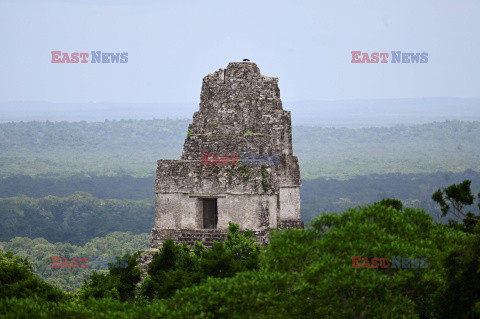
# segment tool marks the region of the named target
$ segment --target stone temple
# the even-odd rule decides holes
[[[293,228],[304,228],[300,216],[300,192],[301,180],[297,157],[293,156],[291,118],[290,111],[283,110],[278,85],[278,78],[263,76],[255,63],[247,62],[232,62],[226,67],[203,77],[199,111],[193,115],[193,122],[189,126],[180,160],[159,160],[154,187],[156,197],[155,224],[152,230],[150,248],[160,248],[166,239],[171,238],[177,243],[187,242],[190,246],[196,241],[203,242],[206,247],[210,247],[214,240],[225,240],[229,221],[239,224],[241,230],[252,230],[257,241],[263,244],[268,244],[269,230]]]

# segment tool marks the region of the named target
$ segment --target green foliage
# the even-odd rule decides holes
[[[235,277],[227,278],[209,278],[204,283],[187,288],[183,290],[164,302],[166,308],[163,312],[172,317],[183,318],[195,317],[201,314],[207,318],[309,318],[301,311],[303,300],[296,293],[294,276],[286,273],[256,271],[238,273]],[[316,313],[310,313],[314,318]]]
[[[178,290],[200,283],[209,277],[222,278],[232,277],[237,273],[242,271],[259,269],[260,246],[252,237],[253,233],[249,230],[240,234],[238,225],[230,222],[226,242],[215,242],[210,250],[205,250],[202,244],[195,243],[192,253],[188,247],[174,244],[171,239],[165,241],[161,250],[154,255],[149,265],[148,275],[141,287],[140,295],[149,300],[169,298]]]
[[[113,232],[104,237],[93,238],[83,246],[77,246],[62,242],[51,243],[42,238],[31,239],[23,237],[16,237],[5,243],[0,243],[0,247],[3,246],[5,250],[9,250],[22,257],[28,256],[33,266],[33,272],[38,276],[47,282],[56,286],[66,291],[74,292],[82,286],[83,282],[87,279],[95,272],[102,274],[106,274],[109,270],[95,269],[91,268],[92,262],[87,263],[88,268],[71,268],[61,269],[52,268],[52,263],[51,256],[61,256],[70,260],[74,257],[83,257],[102,256],[108,258],[112,258],[115,256],[121,256],[127,253],[130,254],[148,247],[149,239],[149,233],[134,235],[129,232]]]
[[[135,177],[123,174],[115,176],[95,175],[91,175],[84,173],[80,173],[64,176],[49,175],[37,176],[13,175],[0,179],[0,197],[14,197],[23,195],[36,198],[45,197],[50,195],[54,196],[63,197],[71,195],[77,191],[89,193],[94,197],[104,199],[127,199],[142,200],[153,197],[152,184],[155,177],[153,173],[147,177]]]
[[[136,289],[141,277],[141,272],[137,265],[137,259],[141,252],[139,252],[132,255],[126,254],[122,257],[128,261],[127,267],[125,267],[120,263],[121,258],[117,256],[118,263],[114,265],[110,264],[108,274],[93,274],[90,278],[90,280],[85,282],[78,294],[78,295],[81,300],[85,300],[89,298],[107,298],[125,301],[135,298],[136,294]]]
[[[188,129],[187,136],[187,140],[194,132],[192,130]]]
[[[476,318],[480,317],[480,310],[479,306],[480,300],[480,233],[478,229],[475,236],[471,238],[465,246],[450,253],[444,261],[446,272],[446,286],[439,292],[437,305],[438,307],[439,318]]]
[[[158,299],[170,297],[177,290],[199,282],[201,278],[198,275],[198,257],[195,253],[191,254],[188,247],[187,249],[181,245],[175,245],[172,239],[164,241],[162,249],[158,253],[154,254],[148,268],[148,275],[142,284],[140,294],[147,299]]]
[[[35,276],[31,270],[32,264],[28,262],[27,257],[23,258],[16,256],[10,251],[5,252],[0,249],[0,299],[10,298],[14,297],[19,298],[25,298],[33,296],[36,296],[47,301],[59,301],[67,298],[66,294],[54,286],[47,283]]]
[[[239,226],[229,221],[229,226],[227,235],[227,239],[225,243],[226,247],[227,248],[232,251],[235,260],[242,262],[247,270],[259,269],[260,246],[253,237],[253,233],[250,229],[243,232],[239,232]]]
[[[465,207],[473,204],[475,198],[470,189],[471,181],[465,179],[462,183],[450,185],[442,190],[438,189],[432,196],[432,199],[440,205],[442,213],[442,217],[446,216],[452,207],[451,213],[456,217],[463,220],[463,225],[459,225],[457,221],[451,220],[449,222],[449,226],[454,228],[463,230],[467,232],[473,232],[475,226],[479,220],[480,216],[476,216],[471,212],[465,212]],[[478,196],[479,200],[478,206],[480,210],[480,192]]]
[[[202,273],[207,277],[216,277],[221,278],[232,277],[236,273],[242,270],[240,263],[235,261],[234,256],[232,251],[225,246],[225,243],[221,242],[214,242],[214,243],[211,249],[204,252],[199,260],[199,265]]]
[[[191,120],[153,119],[155,120],[128,120],[97,122],[93,123],[83,122],[54,122],[0,123],[0,176],[8,176],[16,174],[36,175],[50,173],[68,175],[85,172],[97,175],[122,175],[126,173],[139,177],[149,176],[154,173],[156,166],[156,161],[160,158],[174,159],[180,156],[185,137],[183,133]]]
[[[458,217],[465,216],[464,207],[473,204],[474,196],[471,192],[470,186],[472,182],[469,180],[465,180],[457,185],[453,184],[446,188],[442,190],[438,189],[432,196],[432,199],[440,205],[444,217],[449,211],[450,207],[454,208],[453,209],[453,213]]]
[[[237,168],[240,173],[241,176],[246,179],[250,179],[251,177],[251,172],[249,167],[241,164],[238,164]]]
[[[202,244],[204,243],[199,242],[195,242],[194,245],[194,250],[193,248],[194,253],[196,256],[200,256],[203,252],[205,249],[204,245]]]
[[[385,318],[424,318],[437,316],[434,294],[444,285],[445,275],[442,268],[442,261],[450,247],[461,247],[469,239],[468,235],[434,223],[431,217],[423,211],[406,208],[403,212],[381,204],[349,210],[340,215],[324,215],[318,218],[309,230],[287,230],[283,232],[274,232],[259,271],[242,272],[227,278],[209,278],[200,284],[183,289],[164,302],[165,312],[174,317],[191,317],[201,313],[206,317],[305,318],[319,317],[330,318],[380,317]],[[428,268],[402,269],[361,269],[351,268],[351,256],[358,255],[371,258],[375,256],[382,257],[400,256],[411,257],[428,256]]]
[[[216,174],[218,174],[220,171],[220,167],[217,165],[210,165],[206,166],[210,171]]]
[[[90,298],[96,298],[94,299],[103,298],[108,298],[118,300],[120,300],[119,291],[115,288],[116,284],[113,279],[105,274],[93,273],[77,293],[78,297],[84,300]]]
[[[149,275],[155,276],[159,274],[163,271],[168,271],[168,270],[176,268],[180,260],[183,250],[180,245],[176,245],[172,239],[167,239],[163,244],[163,246],[159,253],[153,255],[152,261],[149,265]]]
[[[349,210],[339,215],[325,214],[312,223],[312,229],[304,231],[293,230],[274,234],[262,265],[262,269],[290,273],[299,273],[298,285],[302,288],[295,294],[302,296],[306,309],[312,313],[321,313],[325,315],[374,317],[380,313],[385,317],[399,317],[430,316],[434,304],[433,295],[443,284],[441,274],[441,261],[448,247],[457,247],[468,238],[464,233],[455,232],[433,222],[432,218],[423,211],[407,208],[403,211],[381,205],[374,205]],[[428,268],[406,269],[366,269],[351,268],[352,256],[388,258],[399,256],[415,258],[428,257]],[[386,304],[396,305],[391,309],[384,308]]]
[[[443,172],[462,172],[468,169],[480,171],[480,144],[477,139],[480,134],[480,122],[447,121],[407,126],[401,125],[390,127],[376,127],[355,129],[344,128],[309,127],[293,126],[293,145],[295,154],[298,158],[303,179],[312,179],[320,177],[346,180],[355,176],[377,174],[383,175],[392,173],[413,174]]]
[[[468,218],[469,219],[463,219],[461,223],[456,220],[450,219],[449,218],[448,223],[447,222],[448,227],[468,233],[474,233],[475,229],[475,225],[476,226],[478,222],[476,220]],[[473,213],[470,212],[465,215],[468,217],[472,217],[470,218],[478,217],[473,214]]]
[[[438,172],[430,174],[396,174],[360,176],[346,180],[340,180],[320,178],[313,180],[304,180],[302,171],[301,204],[301,210],[302,219],[306,222],[310,221],[323,212],[338,213],[354,207],[380,201],[383,198],[395,198],[402,201],[404,207],[421,208],[440,221],[442,213],[439,206],[432,199],[432,194],[437,188],[460,182],[466,179],[472,180],[472,186],[480,184],[480,173],[470,170],[461,173],[443,172]],[[476,210],[474,214],[479,214],[480,210]],[[472,187],[472,191],[480,191]]]
[[[247,130],[245,133],[245,135],[250,135],[254,134],[251,130]]]
[[[75,318],[79,319],[102,318],[155,318],[162,317],[166,318],[168,314],[165,310],[166,307],[161,303],[154,303],[144,304],[136,302],[121,302],[117,300],[105,298],[97,299],[92,298],[85,301],[74,301],[55,303],[57,302],[47,302],[35,297],[31,297],[26,299],[19,299],[15,298],[0,300],[0,316],[3,318]]]
[[[385,200],[385,198],[383,199],[377,203],[377,202],[374,204],[378,204],[389,207],[392,207],[397,210],[402,210],[403,208],[403,204],[400,200],[387,198]]]
[[[110,199],[101,200],[83,192],[77,192],[67,197],[59,197],[49,196],[39,199],[22,196],[11,198],[0,199],[0,214],[3,220],[0,224],[0,240],[5,241],[17,236],[24,236],[32,238],[41,237],[53,242],[66,242],[74,244],[83,244],[92,238],[104,236],[111,232],[118,231],[130,231],[134,233],[146,233],[150,230],[154,217],[154,201],[150,199],[141,201]]]
[[[226,243],[215,243],[212,249],[205,251],[198,244],[196,253],[183,246],[167,240],[159,254],[155,256],[141,290],[140,298],[121,303],[120,281],[131,287],[123,299],[133,298],[134,284],[138,277],[113,274],[92,277],[95,283],[86,283],[85,287],[92,297],[102,297],[97,300],[81,298],[76,302],[66,301],[55,304],[38,300],[34,297],[21,300],[15,298],[0,300],[0,315],[8,313],[18,316],[48,316],[85,318],[106,316],[124,318],[135,317],[204,318],[240,318],[244,317],[267,318],[361,318],[444,318],[471,318],[478,317],[480,237],[435,224],[430,216],[422,210],[407,208],[400,210],[380,204],[346,210],[341,215],[325,214],[316,219],[308,230],[289,230],[273,232],[270,245],[259,256],[261,262],[258,269],[247,270],[245,260],[260,253],[258,246],[250,245],[251,232],[239,233],[237,224],[229,224],[230,232]],[[352,268],[352,255],[370,258],[398,256],[415,258],[428,257],[427,268],[386,268]],[[92,286],[105,290],[94,291]]]

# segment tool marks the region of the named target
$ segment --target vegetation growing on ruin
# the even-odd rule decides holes
[[[217,165],[206,165],[204,166],[208,168],[207,169],[214,173],[214,174],[218,174],[220,171],[220,167]]]
[[[246,179],[250,179],[252,177],[251,172],[251,167],[245,165],[239,164],[238,164],[237,168],[241,176]]]

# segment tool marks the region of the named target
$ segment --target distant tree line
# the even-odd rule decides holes
[[[128,175],[119,175],[115,176],[97,175],[77,173],[77,174],[61,176],[51,175],[39,175],[35,176],[21,175],[16,175],[0,178],[0,198],[13,197],[23,195],[36,198],[43,197],[51,195],[61,197],[69,196],[78,191],[89,193],[94,197],[104,199],[132,199],[139,200],[154,197],[153,185],[156,176],[152,175],[147,177],[135,177]]]
[[[154,224],[154,202],[153,198],[142,200],[99,199],[91,196],[91,194],[82,192],[77,192],[67,197],[60,197],[50,196],[39,198],[34,198],[23,196],[0,199],[0,241],[7,241],[15,237],[44,238],[50,242],[60,242],[81,245],[96,237],[102,237],[114,231],[129,231],[135,234],[149,233]]]
[[[50,174],[69,175],[83,172],[96,175],[120,175],[125,174],[144,177],[154,175],[156,167],[156,161],[161,158],[172,159],[180,157],[183,144],[188,133],[187,128],[190,120],[155,119],[157,120],[134,120],[108,121],[95,123],[79,122],[54,122],[0,123],[0,176]],[[354,129],[293,126],[293,143],[294,153],[299,159],[303,179],[328,178],[345,179],[361,175],[397,173],[430,173],[440,171],[462,172],[468,169],[480,171],[480,144],[477,139],[480,134],[480,122],[447,121],[420,125]]]
[[[458,183],[464,180],[471,180],[473,192],[480,190],[480,173],[470,170],[461,173],[443,172],[415,174],[395,174],[360,176],[345,180],[340,180],[320,178],[313,180],[303,180],[301,190],[301,205],[302,220],[307,221],[313,220],[317,215],[323,212],[340,212],[354,206],[370,204],[388,197],[401,199],[407,207],[420,208],[430,213],[436,220],[440,220],[442,213],[440,208],[432,199],[432,195],[437,189],[453,183]]]

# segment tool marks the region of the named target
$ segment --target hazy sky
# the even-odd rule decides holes
[[[480,1],[384,1],[260,1],[139,1],[89,1],[44,1],[0,0],[0,101],[33,100],[56,102],[159,102],[198,103],[202,78],[207,74],[227,66],[228,62],[248,58],[257,63],[263,74],[278,77],[282,99],[286,101],[305,100],[383,98],[409,98],[442,96],[461,97],[480,97],[480,59],[476,56],[480,50]],[[428,52],[428,64],[351,64],[351,50],[367,52]],[[66,52],[128,52],[128,64],[51,64],[51,50]]]

